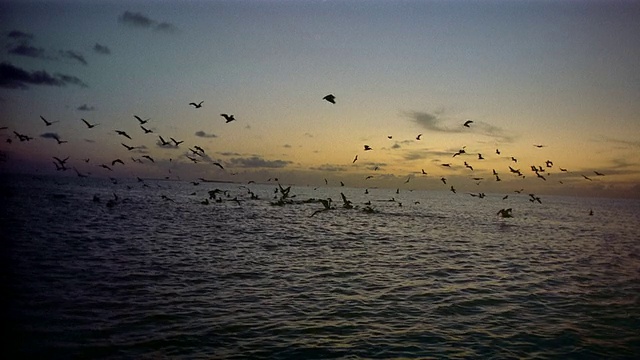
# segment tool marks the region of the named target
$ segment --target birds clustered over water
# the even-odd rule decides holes
[[[310,217],[326,211],[336,209],[331,198],[323,199],[310,198],[306,200],[295,200],[295,195],[290,194],[291,186],[283,187],[277,178],[270,178],[266,181],[277,183],[271,205],[278,206],[299,203],[320,203],[323,207],[312,212]],[[156,144],[161,147],[179,149],[184,142],[171,136],[156,134],[149,124],[151,118],[144,119],[136,115],[132,115],[142,132],[141,136],[157,136]],[[248,196],[232,196],[228,190],[213,189],[207,192],[209,196],[200,202],[204,205],[208,205],[213,202],[233,201],[240,205],[242,201],[260,199],[248,186],[241,186]],[[222,161],[211,159],[202,147],[193,144],[183,156],[194,163],[208,163],[214,166],[220,171],[226,171]],[[117,158],[108,163],[93,164],[106,172],[113,171],[114,166],[124,166],[128,162],[142,164],[146,163],[155,164],[154,158],[147,154],[143,154],[139,157],[129,156],[130,161]],[[55,171],[73,170],[79,178],[85,178],[92,175],[91,171],[80,171],[74,166],[67,164],[71,156],[61,158],[52,156]],[[546,160],[543,165],[530,165],[529,169],[540,181],[547,181],[554,164],[552,160]],[[126,130],[112,129],[113,133],[123,138],[121,145],[129,152],[137,154],[136,150],[143,150],[144,146],[130,145],[134,138]],[[364,212],[376,213],[369,200],[361,207],[353,204],[341,191],[342,209],[360,209]],[[520,167],[516,157],[511,156],[507,174],[525,179],[526,175]],[[13,130],[14,138],[8,137],[5,141],[10,144],[16,139],[21,142],[28,142],[35,139],[31,136]],[[40,136],[55,140],[58,145],[67,144],[68,140],[62,140],[57,133],[47,133]],[[448,179],[444,176],[439,179],[453,195],[459,193],[453,185],[447,183]],[[472,155],[467,153],[465,145],[451,155],[453,161],[458,157]],[[502,208],[495,214],[505,218],[513,217],[511,208]],[[114,193],[112,198],[106,202],[107,207],[112,207],[123,201]],[[82,118],[80,120],[89,131],[101,125]],[[51,121],[40,115],[41,120],[48,129],[61,121],[57,120]],[[224,118],[226,124],[236,121],[233,114],[221,113],[220,116]],[[334,94],[328,94],[321,99],[335,105],[337,100]],[[541,198],[533,193],[529,193],[529,202],[542,204]],[[198,181],[190,182],[195,186],[205,183],[218,181],[198,177]],[[502,182],[499,171],[492,169],[492,181]],[[195,109],[202,109],[204,100],[187,104]],[[472,128],[475,121],[467,119],[460,125],[465,128]],[[467,195],[481,199],[486,197],[484,191]],[[443,163],[439,166],[450,169],[459,165],[449,162]],[[478,185],[487,179],[475,176],[470,178]],[[463,166],[470,171],[474,171],[473,165],[463,160]],[[374,151],[373,147],[363,143],[363,152]],[[485,154],[473,154],[477,161],[485,160]],[[137,181],[144,187],[149,187],[145,180],[136,176]],[[160,196],[164,201],[173,202],[174,200],[164,194]],[[579,175],[588,182],[594,180],[590,177],[584,174]],[[388,201],[395,202],[401,207],[403,203],[392,197]],[[415,141],[421,141],[424,134],[420,133],[415,137]],[[81,159],[86,165],[92,161],[89,157]],[[119,181],[114,177],[108,177],[114,185]],[[419,174],[427,177],[428,173],[421,168]],[[94,195],[93,202],[100,202],[99,195]],[[539,149],[547,146],[543,144],[532,144]],[[606,176],[601,172],[593,171],[595,176]],[[558,167],[559,172],[569,172],[566,168]],[[501,155],[501,149],[495,148],[495,155]],[[517,194],[521,194],[525,189],[513,190]],[[413,176],[409,176],[403,183],[409,183]],[[357,153],[351,163],[359,161]],[[365,180],[372,179],[375,175],[367,175]],[[506,201],[510,195],[506,195],[501,198]],[[393,135],[387,135],[387,139],[393,139]],[[0,130],[9,130],[5,125]],[[344,182],[339,181],[340,186],[345,186]],[[325,186],[330,183],[324,178]],[[376,166],[373,170],[377,171],[380,167]],[[589,215],[593,215],[593,211],[589,210]],[[370,192],[365,188],[365,195]],[[399,187],[395,194],[399,194]],[[170,167],[167,172],[171,174]],[[169,158],[170,163],[174,160]]]

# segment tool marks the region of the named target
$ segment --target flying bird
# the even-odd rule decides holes
[[[421,140],[421,138],[422,134],[418,134],[416,137],[416,140]]]
[[[139,121],[140,125],[142,125],[148,122],[151,119],[146,119],[144,120],[139,117],[136,115],[134,115],[134,119],[135,118]]]
[[[153,133],[153,131],[144,127],[145,126],[140,125],[140,127],[144,132],[145,134],[152,133]]]
[[[228,123],[234,121],[235,119],[233,113],[232,115],[224,114],[225,113],[221,114],[220,115],[225,118],[226,122],[224,123]]]
[[[594,173],[598,176],[604,176],[604,174],[597,171],[594,171]]]
[[[95,123],[97,124],[92,124],[85,120],[86,119],[81,119],[89,129],[93,128],[98,125],[100,124]]]
[[[170,142],[166,141],[161,137],[163,136],[159,136],[159,138],[161,142],[161,146],[171,145],[170,144]]]
[[[46,126],[50,126],[55,123],[60,122],[58,121],[52,121],[50,122],[46,120],[43,116],[40,116],[40,117],[44,122]]]
[[[478,160],[484,160],[484,158],[481,153],[478,153]]]
[[[368,145],[364,145],[364,151],[368,151],[373,149]]]
[[[358,159],[358,155],[355,155],[354,159],[353,159],[352,163],[355,163]]]
[[[131,139],[131,137],[124,131],[119,130],[115,130],[115,132],[119,135],[121,135],[129,139]]]
[[[498,155],[502,154],[501,153],[499,149],[496,149],[496,154]]]
[[[128,151],[130,151],[136,148],[137,147],[131,146],[129,146],[123,143],[120,144],[125,147],[125,149],[126,147]]]
[[[217,166],[221,169],[224,170],[224,168],[220,163],[216,162],[214,162],[213,165]]]
[[[180,145],[179,144],[183,143],[185,141],[178,141],[171,137],[170,136],[170,140],[173,141],[176,147]]]
[[[155,163],[154,159],[148,155],[142,155],[142,157],[146,158],[152,162]]]
[[[202,106],[203,101],[200,101],[200,102],[196,104],[197,103],[193,102],[192,102],[188,104],[194,106],[194,108],[201,108]]]
[[[587,180],[592,181],[592,179],[584,175],[581,175]]]
[[[545,147],[545,145],[539,144],[535,144],[532,146],[539,148]]]
[[[333,94],[329,94],[325,96],[324,95],[323,100],[325,100],[333,104],[335,104],[335,96]]]
[[[474,122],[472,120],[468,120],[462,125],[465,127],[470,127],[470,124]]]
[[[120,164],[124,165],[124,162],[120,159],[119,158],[112,161],[112,166],[115,166],[116,163],[120,163]]]

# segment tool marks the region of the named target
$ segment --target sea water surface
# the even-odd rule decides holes
[[[235,184],[121,180],[115,185],[107,179],[91,179],[3,176],[0,189],[5,323],[10,331],[4,351],[13,358],[171,359],[478,358],[511,359],[633,359],[640,355],[640,202],[633,200],[541,196],[542,204],[529,202],[529,195],[488,194],[482,199],[461,193],[376,189],[358,189],[343,187],[291,187],[292,204],[273,206],[277,184]],[[324,205],[302,200],[331,198],[336,209],[313,214]],[[513,218],[500,218],[495,213],[502,208],[513,208]],[[206,204],[202,203],[216,187],[222,191]],[[355,208],[343,209],[342,192]],[[368,200],[374,212],[363,212]],[[251,200],[249,190],[259,198]]]

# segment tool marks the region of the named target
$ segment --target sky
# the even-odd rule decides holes
[[[315,186],[339,186],[339,182],[356,187],[448,190],[451,185],[464,192],[511,193],[516,190],[547,194],[640,198],[640,36],[640,3],[632,1],[202,1],[0,1],[0,171],[67,176],[164,178],[194,181],[198,179],[262,183],[277,178],[280,183]],[[68,159],[62,172],[54,157]],[[145,133],[134,115],[147,120]],[[335,95],[335,105],[322,98],[329,94]],[[233,114],[235,120],[227,123],[222,114]],[[98,126],[89,129],[81,119]],[[170,144],[162,146],[159,135]],[[169,138],[184,142],[176,146]],[[116,133],[123,130],[131,139]],[[203,103],[198,109],[189,103]]]

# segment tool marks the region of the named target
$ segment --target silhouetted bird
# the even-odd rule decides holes
[[[592,179],[584,175],[581,175],[587,180],[592,181]]]
[[[234,121],[235,119],[233,113],[232,115],[224,114],[225,113],[221,114],[220,115],[225,118],[226,122],[224,123],[228,123]]]
[[[192,102],[188,104],[194,106],[194,108],[201,108],[203,103],[203,101],[200,101],[200,102],[196,104],[197,103],[193,102]]]
[[[58,121],[52,121],[50,122],[46,120],[43,116],[40,116],[40,117],[44,122],[46,126],[49,126],[55,123],[60,122]]]
[[[368,151],[373,149],[368,145],[364,145],[364,151]]]
[[[166,141],[161,137],[163,136],[159,136],[159,138],[161,142],[161,146],[171,145],[170,144],[170,142]]]
[[[112,169],[108,166],[104,164],[100,164],[102,165],[98,165],[98,166],[106,169],[110,171],[112,171]]]
[[[115,166],[116,163],[120,163],[120,164],[124,165],[124,162],[120,159],[116,159],[112,161],[112,166]]]
[[[470,127],[470,124],[474,122],[471,120],[467,120],[463,125],[463,126],[468,127]]]
[[[131,139],[131,137],[124,131],[119,130],[115,130],[115,132],[119,135],[121,135],[129,139]]]
[[[455,187],[454,189],[453,185],[451,185],[450,190],[452,192],[455,194],[456,192]]]
[[[421,140],[421,138],[422,134],[418,134],[416,137],[416,140]]]
[[[604,174],[597,171],[594,171],[594,173],[598,176],[604,176]]]
[[[500,149],[496,149],[496,154],[500,155],[501,154],[499,150]]]
[[[142,157],[143,157],[151,161],[151,162],[155,163],[154,159],[148,155],[142,155]]]
[[[171,137],[170,136],[170,140],[174,142],[175,146],[180,146],[178,145],[182,143],[185,141],[178,141]]]
[[[483,160],[484,158],[481,153],[478,153],[478,160]]]
[[[324,95],[323,100],[325,100],[333,104],[335,104],[335,96],[333,94],[329,94],[325,96]]]
[[[136,115],[134,115],[134,119],[135,118],[139,121],[140,125],[142,125],[148,122],[149,119],[144,120],[139,117]]]
[[[224,168],[220,163],[216,162],[214,162],[213,165],[217,166],[221,169],[224,170]]]
[[[141,125],[140,127],[144,132],[145,134],[152,133],[153,133],[153,131],[149,129],[148,129]]]
[[[539,148],[545,147],[545,145],[539,144],[535,144],[532,146]]]
[[[355,155],[354,159],[353,159],[352,163],[355,163],[358,159],[358,155]]]
[[[89,129],[90,129],[94,127],[100,125],[96,123],[97,124],[92,124],[85,120],[86,119],[81,119],[81,122],[82,120]]]
[[[125,147],[125,149],[126,147],[128,151],[130,151],[136,148],[136,147],[125,145],[127,144],[121,143],[121,145]]]

